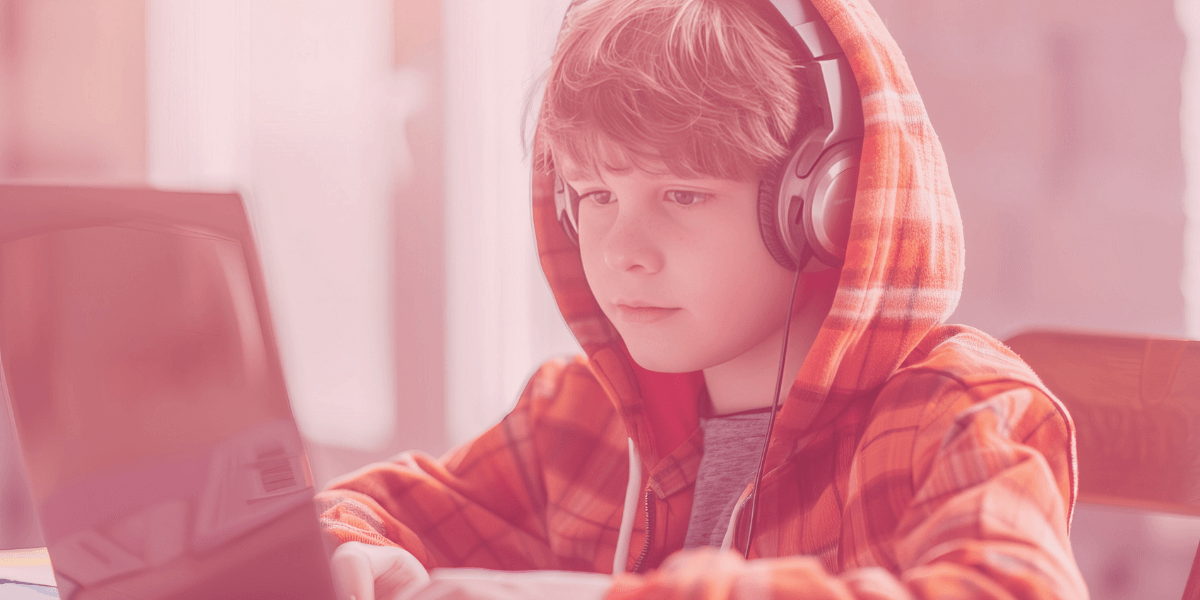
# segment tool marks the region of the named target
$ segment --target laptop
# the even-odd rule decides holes
[[[302,442],[292,416],[267,303],[261,266],[243,204],[238,194],[172,192],[149,189],[0,185],[0,385],[14,420],[34,501],[61,598],[90,599],[335,598],[327,555],[312,502],[314,487]]]

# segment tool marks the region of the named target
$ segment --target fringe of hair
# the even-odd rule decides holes
[[[709,176],[745,180],[759,177],[785,160],[796,137],[817,125],[820,109],[799,63],[799,50],[791,37],[748,0],[579,0],[573,3],[561,29],[544,90],[533,142],[534,168],[545,173],[553,168],[555,155],[586,171],[665,168],[679,176]]]

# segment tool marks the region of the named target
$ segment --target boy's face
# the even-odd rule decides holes
[[[580,250],[587,281],[602,310],[621,334],[637,364],[658,372],[689,372],[714,367],[771,344],[776,353],[795,274],[774,261],[762,241],[757,218],[757,182],[711,178],[689,179],[670,174],[665,167],[648,172],[632,168],[620,171],[602,170],[594,175],[579,171],[569,164],[560,164],[564,178],[581,196],[578,218]]]

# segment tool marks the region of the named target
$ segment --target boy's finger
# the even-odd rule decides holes
[[[374,578],[374,600],[394,600],[401,597],[401,595],[423,587],[429,583],[430,577],[423,565],[410,553],[398,547],[361,545],[356,551],[364,555],[369,562],[371,572]]]
[[[340,545],[335,551],[330,561],[331,570],[334,578],[339,600],[375,600],[374,587],[374,579],[368,554],[353,545],[358,542],[351,542]]]

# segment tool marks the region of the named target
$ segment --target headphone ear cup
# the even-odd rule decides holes
[[[558,220],[563,229],[565,234],[571,243],[578,246],[578,235],[572,212],[578,208],[578,199],[574,194],[574,190],[569,187],[561,176],[555,176],[554,195]]]
[[[766,179],[762,179],[759,184],[758,197],[758,218],[761,234],[764,244],[771,255],[780,265],[789,270],[797,270],[796,264],[781,238],[780,226],[777,214],[778,191],[779,187]]]
[[[828,267],[841,268],[846,256],[857,188],[861,150],[861,140],[836,145],[825,153],[815,167],[810,177],[812,196],[803,208],[803,230],[808,246],[821,264]]]

